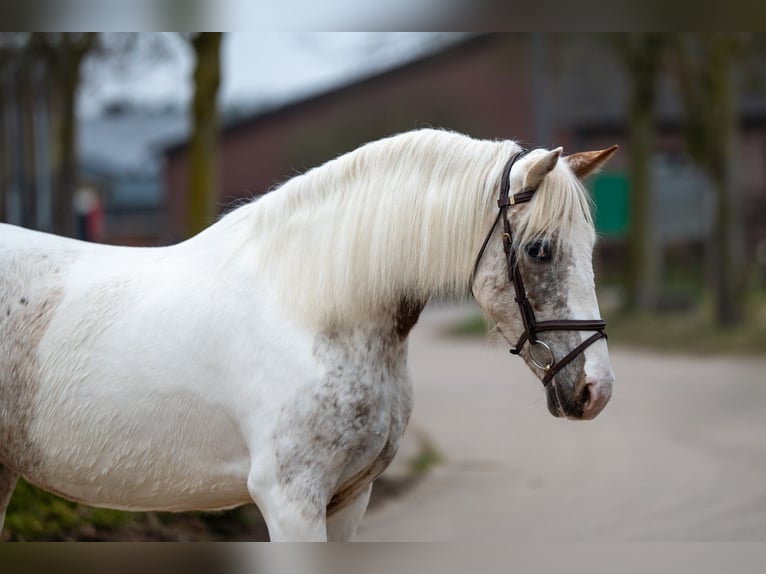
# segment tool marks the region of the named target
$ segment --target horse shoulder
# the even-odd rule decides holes
[[[326,500],[329,512],[336,512],[353,500],[387,467],[394,455],[409,418],[412,404],[411,383],[406,370],[405,346],[401,345],[397,337],[380,337],[376,332],[341,335],[318,334],[312,352],[323,369],[321,378],[307,382],[281,412],[274,434],[274,450],[276,457],[277,483],[295,500]],[[325,507],[317,507],[314,511],[324,513]]]

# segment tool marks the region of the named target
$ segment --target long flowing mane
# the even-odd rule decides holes
[[[404,298],[423,301],[434,294],[462,292],[466,286],[480,244],[493,217],[502,170],[510,155],[520,149],[514,141],[478,140],[447,131],[422,129],[375,141],[291,179],[275,191],[223,218],[248,225],[249,240],[256,248],[255,260],[258,274],[272,283],[287,308],[314,325],[366,319]],[[524,233],[562,231],[561,223],[575,219],[587,203],[578,181],[565,167],[538,191],[540,208],[531,209]]]

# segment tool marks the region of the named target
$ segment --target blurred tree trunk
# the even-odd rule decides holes
[[[34,54],[25,53],[21,57],[22,64],[16,78],[16,94],[20,139],[20,178],[22,191],[21,196],[21,225],[28,228],[36,228],[36,209],[37,183],[35,175],[35,163],[38,142],[36,142],[34,130],[34,95],[32,71],[34,64]]]
[[[712,252],[708,258],[712,265],[709,272],[713,283],[716,322],[723,327],[740,324],[744,318],[745,281],[742,233],[739,212],[739,198],[735,164],[738,117],[737,111],[736,64],[743,53],[742,37],[736,34],[718,33],[694,33],[681,36],[677,44],[678,65],[681,93],[686,112],[685,133],[690,155],[711,180],[715,194],[715,213],[711,246]]]
[[[11,175],[10,174],[10,168],[8,139],[7,132],[8,128],[6,118],[6,108],[9,104],[7,95],[8,69],[8,62],[12,56],[5,50],[0,47],[0,222],[6,222],[8,217],[7,210],[7,198]]]
[[[51,114],[52,130],[52,140],[51,166],[54,176],[54,191],[52,199],[53,219],[53,231],[62,235],[73,236],[75,232],[75,218],[73,201],[78,182],[76,101],[81,75],[82,63],[87,55],[96,47],[97,33],[33,33],[32,48],[45,54],[53,79],[53,88],[58,104]]]
[[[217,160],[218,128],[217,97],[221,75],[221,65],[220,54],[222,37],[222,33],[200,33],[193,36],[190,41],[195,55],[195,67],[193,75],[194,91],[191,113],[192,124],[190,142],[189,165],[189,195],[187,205],[187,234],[191,236],[203,230],[213,221],[217,214],[217,204],[219,198]]]
[[[666,42],[664,33],[619,33],[611,36],[612,44],[628,75],[629,81],[629,103],[628,126],[630,188],[629,225],[627,244],[627,264],[624,275],[625,298],[624,311],[631,312],[654,307],[657,300],[660,271],[660,256],[651,219],[652,200],[651,177],[651,162],[654,145],[656,86]]]

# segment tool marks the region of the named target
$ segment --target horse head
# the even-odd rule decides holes
[[[605,407],[611,396],[614,377],[607,350],[605,323],[601,320],[595,290],[592,256],[596,236],[591,216],[589,196],[581,183],[583,179],[601,167],[618,147],[614,146],[605,150],[580,153],[562,157],[562,149],[521,151],[514,155],[508,163],[501,185],[495,222],[479,254],[472,280],[472,290],[478,303],[495,322],[497,331],[512,347],[511,352],[520,355],[545,385],[548,407],[553,415],[576,419],[592,419]]]

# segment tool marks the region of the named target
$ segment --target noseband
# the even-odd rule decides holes
[[[546,386],[552,381],[554,376],[584,350],[599,339],[606,338],[606,323],[603,319],[593,320],[559,320],[537,321],[531,304],[527,296],[513,244],[513,236],[508,214],[509,207],[530,201],[537,189],[525,189],[513,195],[510,194],[510,176],[513,164],[530,150],[524,149],[511,157],[505,167],[501,181],[497,216],[484,241],[478,254],[470,280],[470,287],[473,294],[473,282],[481,260],[491,237],[500,220],[503,225],[502,241],[506,258],[508,278],[515,291],[515,299],[519,307],[524,329],[514,348],[510,349],[511,354],[519,355],[526,341],[530,344],[529,354],[530,362],[545,372],[541,382]],[[536,336],[542,331],[578,330],[595,331],[595,333],[581,343],[560,360],[556,361],[550,346]],[[545,353],[536,354],[535,349]]]

